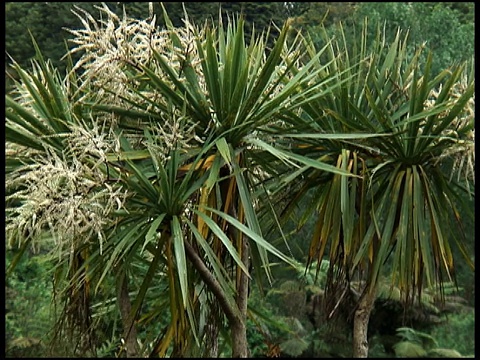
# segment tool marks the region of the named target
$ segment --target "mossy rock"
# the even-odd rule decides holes
[[[462,358],[463,356],[457,351],[452,349],[437,348],[430,350],[427,355],[427,357],[446,358]]]
[[[281,290],[281,292],[294,292],[299,291],[304,289],[303,285],[299,282],[295,280],[286,280],[279,286],[279,290]]]
[[[297,357],[301,356],[304,351],[308,349],[309,345],[309,343],[301,338],[293,338],[288,340],[281,343],[280,346],[282,353],[288,355],[288,356]]]
[[[426,357],[427,353],[427,351],[420,345],[416,343],[408,341],[402,341],[397,343],[393,346],[393,347],[396,357],[405,357],[409,358],[414,357]]]

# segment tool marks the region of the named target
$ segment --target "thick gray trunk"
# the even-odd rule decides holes
[[[371,291],[367,289],[360,299],[357,310],[355,312],[354,319],[353,342],[353,358],[367,358],[368,356],[369,345],[368,344],[368,326],[371,312],[373,308],[376,296],[375,291]]]

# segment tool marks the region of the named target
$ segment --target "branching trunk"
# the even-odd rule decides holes
[[[131,313],[131,304],[129,295],[128,290],[128,278],[126,274],[120,277],[119,282],[117,296],[118,301],[124,330],[123,333],[123,337],[125,342],[126,352],[126,356],[130,358],[138,357],[137,332]]]
[[[225,315],[229,321],[232,321],[239,317],[239,313],[238,309],[234,307],[230,304],[221,287],[217,280],[194,249],[191,244],[186,241],[184,242],[186,254],[190,261],[194,267],[198,272],[200,276],[206,285],[216,298],[220,307],[224,311]]]
[[[246,335],[246,300],[248,297],[248,276],[241,276],[241,285],[238,290],[237,304],[229,302],[217,280],[206,266],[193,247],[186,241],[184,243],[187,256],[194,267],[198,272],[202,279],[209,289],[215,296],[228,321],[231,328],[232,340],[232,357],[248,357],[248,345]],[[242,306],[242,310],[239,312],[239,306]]]
[[[376,297],[376,291],[370,289],[366,289],[366,290],[359,300],[358,307],[355,312],[354,319],[353,342],[353,358],[367,358],[368,356],[369,345],[368,344],[368,326],[371,313],[373,309],[374,304]]]

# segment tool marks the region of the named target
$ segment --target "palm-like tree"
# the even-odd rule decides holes
[[[94,350],[93,333],[91,284],[94,278],[87,271],[86,263],[95,252],[101,251],[105,236],[105,230],[115,222],[111,215],[113,210],[121,207],[126,195],[116,181],[110,182],[104,174],[109,174],[106,153],[114,150],[115,143],[91,115],[91,111],[80,103],[83,93],[78,91],[79,82],[74,72],[63,79],[48,61],[44,60],[35,42],[37,59],[33,61],[33,70],[31,75],[14,62],[14,69],[20,79],[11,93],[6,96],[6,227],[7,238],[11,245],[19,246],[22,254],[30,244],[35,249],[53,249],[57,264],[54,285],[64,305],[63,315],[60,321],[64,329],[79,330],[78,342],[82,351]],[[124,287],[121,280],[119,288]]]
[[[333,60],[326,71],[338,74],[339,81],[348,76],[343,85],[317,101],[307,103],[302,107],[307,121],[302,134],[293,133],[299,128],[294,126],[289,141],[296,141],[298,151],[327,159],[339,168],[360,176],[348,177],[338,174],[319,172],[315,168],[303,173],[304,184],[289,194],[291,201],[284,213],[284,218],[291,214],[299,199],[311,189],[315,189],[314,202],[304,210],[302,219],[317,216],[307,262],[317,260],[319,265],[324,256],[328,257],[333,270],[329,279],[331,308],[335,308],[346,294],[348,283],[357,277],[364,285],[359,291],[358,305],[354,317],[354,339],[353,356],[366,357],[368,353],[367,333],[368,321],[374,302],[380,274],[388,268],[391,273],[392,284],[400,289],[406,302],[411,304],[424,287],[434,287],[442,294],[442,283],[454,278],[455,266],[451,248],[453,239],[457,243],[467,262],[473,266],[462,241],[457,198],[458,189],[467,190],[450,176],[460,162],[466,164],[467,182],[471,181],[474,125],[473,107],[474,85],[473,73],[467,64],[455,65],[435,76],[430,73],[431,53],[424,65],[420,64],[421,47],[412,57],[406,53],[407,36],[399,32],[392,44],[386,44],[380,28],[373,42],[368,41],[365,29],[352,45],[344,38],[331,44],[327,53]],[[314,56],[316,50],[312,40],[309,55]],[[340,134],[348,134],[356,140],[343,139]],[[330,38],[325,34],[325,43]]]
[[[264,36],[254,36],[248,45],[245,41],[242,18],[214,28],[198,29],[187,22],[184,29],[169,28],[156,35],[152,24],[119,19],[104,6],[107,17],[103,27],[86,13],[85,30],[73,31],[81,49],[90,51],[75,65],[67,82],[55,77],[40,57],[39,64],[42,71],[28,79],[26,74],[19,85],[27,87],[28,103],[23,105],[7,96],[7,141],[38,151],[31,159],[33,166],[19,167],[12,164],[12,181],[21,179],[25,171],[33,177],[25,193],[28,197],[44,179],[38,177],[39,163],[60,164],[66,169],[53,177],[54,187],[34,203],[23,202],[12,210],[11,230],[26,228],[41,231],[48,225],[59,233],[70,254],[64,261],[69,271],[64,279],[68,304],[65,312],[76,322],[82,313],[90,311],[90,298],[104,289],[106,278],[113,275],[117,285],[116,295],[123,323],[123,334],[127,355],[134,356],[147,349],[138,349],[136,327],[149,319],[170,314],[160,322],[168,324],[155,337],[143,343],[151,343],[151,355],[198,355],[198,343],[216,338],[225,317],[231,332],[232,356],[247,357],[246,320],[250,267],[270,273],[267,251],[286,261],[290,260],[264,239],[256,213],[259,206],[256,190],[264,179],[271,176],[271,163],[286,162],[300,169],[311,167],[346,175],[345,171],[274,146],[269,135],[274,127],[281,129],[284,121],[300,121],[298,113],[301,104],[321,96],[340,84],[332,82],[331,76],[319,75],[323,68],[315,69],[316,57],[309,63],[301,65],[298,39],[287,44],[288,24],[284,26],[274,47],[267,51]],[[68,199],[75,215],[68,221],[51,212],[45,217],[38,210],[39,204],[52,204],[55,191],[63,191],[63,185],[69,189]],[[167,283],[169,299],[151,313],[143,317],[141,312],[145,297],[158,282]],[[136,291],[132,292],[130,281],[140,263],[148,267]],[[28,226],[33,215],[23,212],[28,204],[35,209],[35,226]],[[87,320],[79,330],[90,332],[93,325]],[[103,51],[91,60],[91,52],[96,46]],[[138,26],[134,38],[128,39],[132,25]],[[321,80],[300,92],[314,77]],[[134,44],[143,50],[137,53],[128,48]],[[82,68],[81,79],[75,78],[75,70]],[[118,31],[111,31],[116,22],[120,23]],[[17,191],[11,198],[22,200]],[[25,221],[20,228],[16,219]],[[80,165],[85,172],[75,171]],[[86,200],[74,204],[76,198]]]
[[[133,80],[138,81],[138,95],[146,100],[152,92],[160,96],[145,102],[131,102],[134,112],[121,108],[104,105],[93,106],[98,110],[116,112],[127,119],[145,118],[149,127],[155,122],[171,121],[172,115],[179,112],[181,117],[192,123],[193,141],[188,144],[188,153],[196,155],[196,161],[179,169],[199,172],[198,189],[185,190],[194,199],[188,211],[192,217],[184,220],[186,233],[180,231],[182,221],[176,226],[179,250],[175,265],[179,274],[186,274],[183,251],[209,291],[213,293],[227,319],[231,332],[233,356],[247,356],[246,322],[249,278],[247,269],[251,260],[254,269],[264,269],[269,273],[267,250],[287,261],[289,260],[263,239],[255,208],[257,201],[254,191],[261,178],[263,164],[269,165],[262,158],[267,152],[275,159],[297,163],[299,167],[315,166],[320,169],[345,174],[346,172],[301,156],[278,150],[264,141],[272,126],[277,126],[285,117],[294,116],[300,104],[312,96],[317,97],[321,94],[317,89],[336,85],[328,77],[300,94],[297,88],[323,69],[309,71],[314,61],[300,69],[296,75],[289,76],[299,56],[295,42],[290,48],[286,48],[288,24],[283,28],[273,49],[266,56],[264,37],[254,38],[247,46],[243,32],[243,20],[239,19],[237,23],[232,22],[225,28],[197,30],[186,23],[187,34],[182,39],[177,30],[170,26],[170,40],[180,60],[168,59],[153,49],[153,61],[146,65],[129,62]],[[181,289],[184,306],[188,288],[185,284]],[[226,265],[233,261],[233,268],[225,279]],[[183,213],[185,204],[177,208]],[[154,158],[151,151],[147,158]]]

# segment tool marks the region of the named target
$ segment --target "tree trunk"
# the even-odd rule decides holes
[[[246,322],[239,319],[234,322],[230,322],[231,329],[232,343],[232,358],[249,358],[248,349],[248,344],[246,334]]]
[[[367,358],[369,349],[368,342],[368,326],[371,312],[373,308],[376,297],[375,289],[371,289],[367,288],[364,293],[359,300],[358,306],[354,316],[353,345],[353,358]]]
[[[248,358],[249,356],[247,337],[246,334],[247,330],[246,326],[247,316],[247,311],[249,280],[248,276],[238,267],[237,282],[237,296],[236,300],[238,308],[240,311],[240,318],[236,321],[231,323],[232,347],[232,358]],[[241,248],[242,248],[241,259],[247,268],[249,267],[249,249],[248,242],[241,234],[239,236],[242,243]]]
[[[193,247],[186,241],[184,241],[186,254],[206,285],[216,298],[220,307],[223,311],[228,320],[230,326],[232,338],[232,357],[248,357],[248,345],[246,335],[246,301],[248,297],[248,277],[243,274],[240,278],[241,279],[237,285],[238,295],[235,303],[229,302],[216,278],[206,266]],[[240,304],[242,307],[241,311],[239,308]]]
[[[207,337],[207,344],[206,348],[202,357],[214,358],[218,358],[219,342],[218,344],[219,334],[219,328],[216,319],[212,319],[206,326],[207,330],[206,329]]]
[[[133,358],[138,357],[137,335],[136,328],[133,322],[133,317],[131,313],[131,304],[129,295],[128,290],[128,278],[125,273],[120,277],[117,295],[124,331],[123,334],[123,338],[125,342],[126,352],[126,356],[129,358]]]

